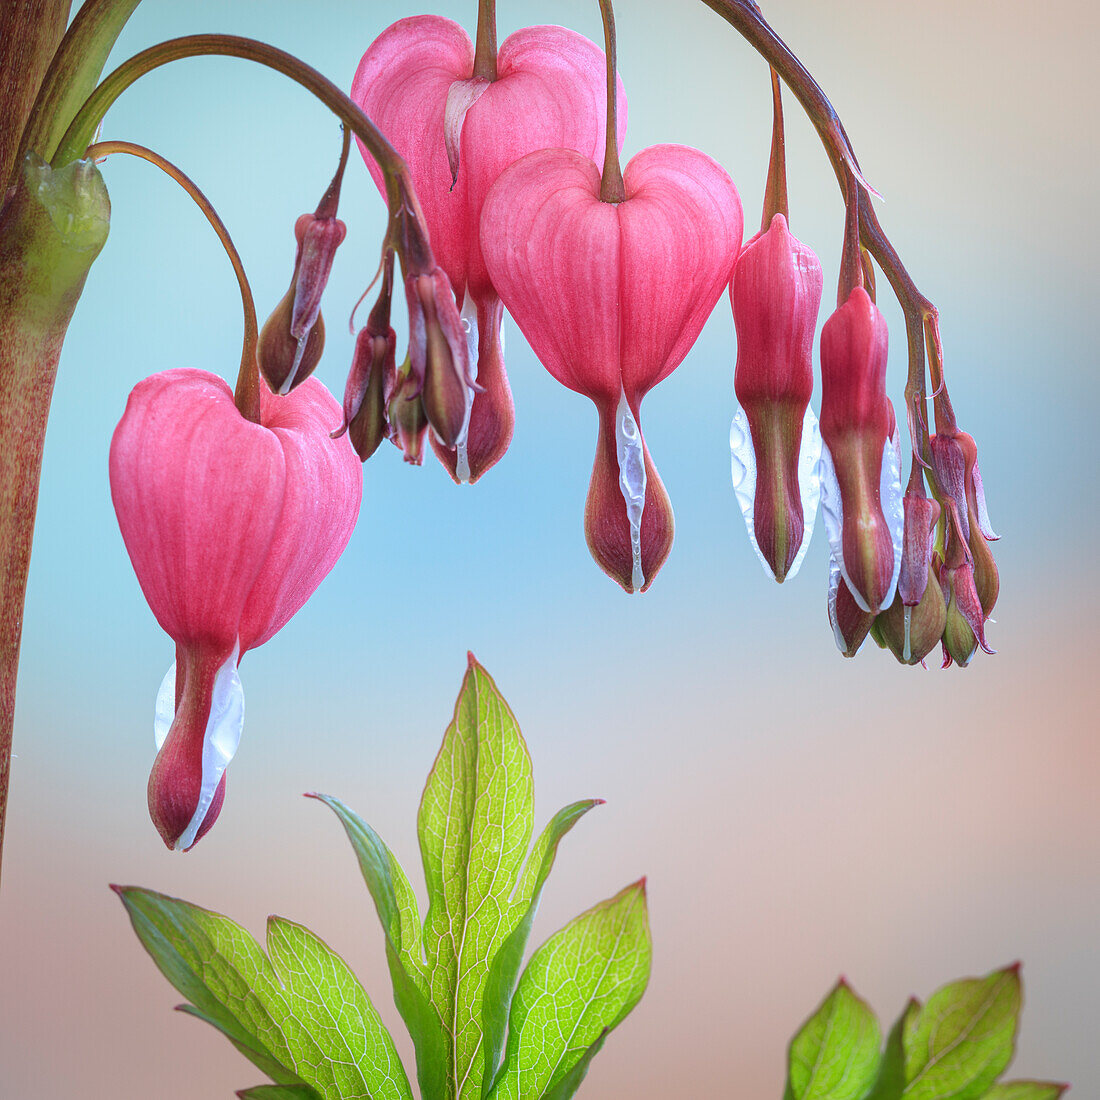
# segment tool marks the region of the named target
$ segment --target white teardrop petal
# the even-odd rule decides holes
[[[882,609],[888,608],[893,602],[900,573],[903,545],[904,513],[903,494],[900,477],[900,436],[896,428],[893,437],[885,442],[880,477],[880,504],[890,532],[894,555],[894,565],[890,584],[882,603]]]
[[[619,483],[626,507],[629,522],[632,554],[632,588],[636,593],[646,584],[642,568],[641,523],[644,508],[647,480],[641,434],[623,391],[615,415],[617,456],[620,473]]]
[[[164,677],[157,694],[155,706],[154,721],[154,736],[156,748],[159,752],[166,738],[174,718],[175,712],[176,663],[173,662]]]
[[[477,309],[467,290],[465,294],[460,316],[461,324],[466,337],[468,357],[468,383],[475,381],[478,358],[479,334],[477,318]],[[468,384],[465,391],[466,403],[464,421],[456,442],[456,477],[460,483],[468,483],[470,479],[467,444],[472,406],[475,394],[470,385]]]
[[[738,404],[735,409],[730,430],[731,474],[734,493],[746,524],[750,542],[767,576],[774,580],[775,575],[771,565],[761,551],[755,533],[755,496],[757,467],[750,428],[745,410]]]
[[[238,748],[244,721],[244,694],[237,667],[239,641],[230,656],[217,672],[213,686],[209,716],[203,742],[202,765],[202,781],[199,798],[194,814],[186,829],[176,842],[176,850],[186,850],[194,843],[225,771]]]

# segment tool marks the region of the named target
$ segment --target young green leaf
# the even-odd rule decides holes
[[[225,917],[159,894],[133,888],[117,888],[140,939],[168,980],[192,1002],[184,1009],[219,1028],[240,1051],[281,1086],[298,1088],[285,1099],[305,1100],[312,1091],[325,1100],[411,1100],[411,1094],[390,1039],[360,986],[343,961],[307,930],[274,917],[269,923],[269,959],[248,932]]]
[[[982,1100],[1058,1100],[1068,1088],[1066,1084],[1023,1080],[1004,1082],[994,1086]]]
[[[580,1062],[596,1053],[592,1048],[629,1013],[643,993],[649,978],[651,951],[643,881],[638,882],[579,916],[534,953],[518,984],[512,1004],[505,1062],[490,1096],[494,1100],[541,1100],[566,1081],[567,1088],[558,1095],[569,1096],[567,1076]],[[570,1087],[579,1085],[583,1069]]]
[[[906,1080],[905,1100],[978,1100],[984,1096],[1012,1059],[1021,996],[1018,966],[1013,966],[980,979],[969,979],[950,984],[937,991],[906,1026],[904,1036]]]
[[[879,1070],[881,1036],[876,1016],[842,979],[792,1040],[789,1050],[786,1100],[861,1100],[873,1083]]]
[[[521,913],[520,918],[492,960],[485,984],[483,1002],[484,1066],[482,1092],[487,1095],[495,1080],[503,1051],[509,1010],[527,943],[545,883],[553,865],[559,843],[579,819],[603,800],[584,800],[565,807],[552,819],[538,839],[527,862],[512,909]]]
[[[276,917],[268,918],[267,947],[271,963],[282,982],[287,1005],[294,1016],[305,1023],[314,1047],[308,1056],[310,1066],[316,1066],[316,1077],[308,1082],[320,1088],[326,1097],[367,1098],[374,1100],[413,1100],[409,1085],[392,1040],[359,982],[343,960],[310,931],[295,923]]]
[[[559,1075],[546,1090],[541,1100],[571,1100],[586,1076],[592,1060],[602,1048],[610,1029],[605,1028],[593,1044],[589,1046],[573,1066]]]
[[[482,999],[490,964],[513,927],[510,899],[531,838],[533,814],[533,795],[530,759],[513,716],[491,678],[471,657],[452,721],[425,788],[418,821],[429,903],[422,936],[431,984],[431,999],[450,1039],[448,1097],[457,1100],[481,1095],[483,1068]]]
[[[893,1026],[888,1036],[876,1079],[873,1088],[864,1100],[901,1100],[905,1090],[906,1080],[904,1036],[920,1010],[920,1002],[911,997],[903,1012]]]
[[[394,991],[394,1000],[412,1039],[416,1054],[418,1082],[423,1100],[440,1100],[447,1096],[449,1045],[440,1017],[430,999],[430,989],[422,955],[421,926],[415,897],[407,878],[395,857],[372,829],[336,798],[318,794],[313,796],[330,807],[343,825],[357,857],[361,871],[375,905],[385,935],[387,959]]]

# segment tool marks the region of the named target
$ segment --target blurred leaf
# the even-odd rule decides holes
[[[789,1067],[786,1100],[861,1100],[873,1083],[879,1070],[881,1034],[876,1017],[867,1005],[841,980],[793,1039],[789,1049]]]
[[[602,804],[601,800],[583,800],[563,808],[551,821],[540,836],[527,862],[512,909],[522,911],[522,917],[505,940],[491,962],[485,985],[483,1003],[484,1063],[483,1092],[488,1092],[495,1080],[504,1046],[509,1010],[519,972],[544,885],[553,865],[559,843],[581,817],[596,805]]]
[[[318,1093],[307,1086],[301,1085],[262,1085],[251,1088],[237,1091],[238,1100],[321,1100]]]
[[[911,998],[903,1012],[893,1026],[887,1038],[885,1050],[879,1066],[879,1071],[873,1087],[865,1100],[901,1100],[906,1085],[905,1068],[904,1034],[920,1010],[920,1004],[915,998]]]
[[[1046,1082],[1020,1080],[998,1084],[987,1093],[984,1100],[1058,1100],[1068,1088],[1065,1084]]]
[[[424,1100],[434,1100],[447,1096],[449,1045],[439,1014],[431,1003],[429,981],[423,962],[421,928],[415,896],[399,863],[375,832],[339,800],[326,795],[313,795],[334,811],[344,827],[375,905],[385,935],[387,960],[394,992],[394,1000],[413,1042],[416,1053],[418,1083]]]
[[[510,898],[530,841],[533,817],[533,789],[530,760],[513,715],[490,677],[471,657],[452,721],[425,787],[418,824],[429,902],[423,937],[433,1003],[451,1040],[449,1097],[480,1097],[484,1063],[481,1050],[483,991],[491,962],[513,927]]]
[[[118,888],[138,936],[168,980],[193,1003],[184,1009],[222,1030],[238,1048],[279,1085],[298,1087],[286,1097],[308,1098],[307,1085],[327,1100],[368,1097],[372,1100],[411,1100],[411,1094],[389,1037],[367,997],[344,962],[310,932],[290,922],[271,918],[268,929],[269,960],[248,932],[227,918],[166,896],[134,888]]]
[[[907,1085],[904,1094],[905,1100],[976,1100],[984,1096],[1011,1061],[1021,1000],[1018,967],[1013,966],[980,979],[968,979],[947,985],[932,995],[927,1004],[907,1023],[904,1034]]]
[[[643,882],[638,882],[579,916],[534,953],[520,980],[512,1004],[504,1065],[491,1095],[492,1100],[534,1100],[551,1094],[556,1087],[563,1098],[579,1085],[584,1069],[571,1081],[568,1074],[596,1052],[592,1048],[629,1013],[643,993],[649,977],[651,952]]]

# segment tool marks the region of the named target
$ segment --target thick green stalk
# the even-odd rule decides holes
[[[16,171],[21,136],[44,76],[65,31],[70,5],[69,0],[1,0],[0,5],[0,134],[0,204]]]
[[[21,629],[45,432],[56,370],[65,334],[90,266],[107,240],[110,206],[103,179],[91,161],[78,161],[56,171],[30,153],[10,199],[0,215],[0,856],[3,843]]]
[[[85,0],[57,49],[30,113],[20,147],[20,159],[31,149],[48,161],[52,158],[57,145],[72,119],[95,87],[107,58],[119,34],[141,0]]]

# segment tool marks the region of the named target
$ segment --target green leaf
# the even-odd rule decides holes
[[[787,1100],[861,1100],[875,1080],[879,1068],[881,1035],[876,1016],[842,979],[797,1034],[790,1044],[788,1062]]]
[[[984,1100],[1058,1100],[1068,1088],[1066,1084],[1025,1080],[1018,1080],[995,1085],[986,1095]]]
[[[290,1012],[305,1024],[310,1042],[296,1051],[297,1071],[307,1077],[303,1064],[317,1068],[310,1084],[320,1087],[325,1096],[355,1098],[366,1096],[374,1100],[411,1100],[412,1093],[392,1040],[362,987],[344,961],[307,928],[281,918],[269,917],[267,929],[268,956],[284,986],[284,996]]]
[[[950,984],[937,991],[906,1026],[904,1037],[907,1085],[903,1095],[906,1100],[976,1100],[984,1096],[1012,1059],[1021,996],[1018,967],[1013,966],[980,979],[970,979]]]
[[[297,1099],[305,1085],[327,1100],[350,1098],[377,1100],[410,1100],[411,1094],[387,1034],[364,993],[344,962],[315,936],[293,923],[271,918],[268,931],[269,959],[246,930],[224,917],[173,898],[134,888],[117,888],[140,939],[168,980],[192,1002],[183,1009],[215,1026],[278,1085],[298,1087]]]
[[[385,935],[387,960],[394,992],[394,1000],[413,1042],[416,1054],[418,1082],[423,1100],[440,1100],[447,1095],[448,1063],[448,1040],[438,1013],[430,1001],[430,988],[422,957],[421,926],[415,897],[407,878],[395,857],[374,831],[339,800],[320,794],[311,796],[331,807],[343,825],[357,857],[361,871],[375,905]]]
[[[423,935],[433,1003],[447,1033],[450,1045],[448,1095],[456,1100],[480,1096],[483,1072],[482,995],[490,964],[513,927],[511,897],[532,834],[533,796],[530,759],[513,716],[493,681],[471,656],[453,719],[427,782],[420,809],[418,827],[429,900]]]
[[[520,980],[512,1003],[505,1063],[491,1095],[494,1100],[534,1100],[563,1085],[567,1097],[583,1075],[570,1082],[567,1075],[585,1058],[591,1059],[593,1047],[629,1013],[643,993],[649,977],[651,950],[643,882],[638,882],[582,914],[535,952]]]
[[[569,1100],[576,1092],[586,1076],[592,1060],[602,1048],[610,1029],[605,1028],[594,1043],[592,1043],[573,1066],[562,1074],[548,1087],[541,1100]]]
[[[262,1085],[251,1088],[237,1091],[238,1100],[321,1100],[319,1094],[309,1086],[292,1085],[288,1086],[280,1085]]]
[[[484,988],[483,1005],[484,1064],[482,1092],[487,1095],[495,1081],[503,1051],[509,1011],[523,957],[544,886],[553,865],[559,843],[579,819],[603,800],[583,800],[565,807],[552,819],[538,839],[527,862],[517,893],[514,908],[523,912],[521,917],[492,960]]]
[[[892,1027],[887,1039],[885,1049],[874,1085],[866,1100],[901,1100],[906,1086],[904,1036],[920,1010],[920,1004],[915,998],[911,998],[901,1015]]]

